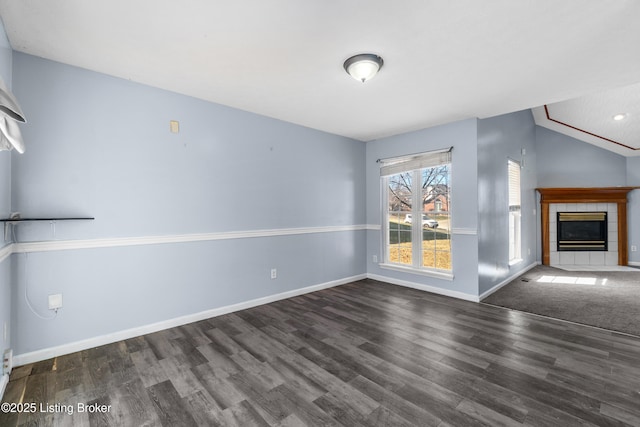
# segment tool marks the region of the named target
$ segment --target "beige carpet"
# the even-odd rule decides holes
[[[488,304],[546,316],[640,336],[640,268],[629,271],[568,271],[546,266],[537,266],[486,298],[481,302]]]

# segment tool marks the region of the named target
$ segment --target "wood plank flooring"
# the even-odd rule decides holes
[[[640,339],[513,311],[458,300],[369,280],[362,281],[246,310],[17,368],[13,372],[3,401],[60,406],[48,412],[0,414],[0,426],[417,426],[640,426]],[[88,408],[110,408],[105,412],[78,411],[78,404],[93,405]]]

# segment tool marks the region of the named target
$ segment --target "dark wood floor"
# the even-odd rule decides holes
[[[461,301],[378,282],[365,280],[26,366],[14,370],[4,401],[70,406],[74,411],[30,414],[0,414],[0,425],[125,426],[159,425],[170,426],[245,426],[362,425],[479,426],[521,425],[534,426],[640,426],[640,339],[493,307]],[[77,403],[112,406],[107,413],[77,412]]]

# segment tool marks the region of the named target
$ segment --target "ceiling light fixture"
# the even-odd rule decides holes
[[[26,122],[25,117],[15,97],[8,89],[0,77],[0,151],[15,149],[20,153],[24,153],[25,149],[20,130],[17,122]]]
[[[621,114],[617,114],[613,116],[613,120],[618,121],[620,121],[626,118],[627,116],[627,114],[625,113]]]
[[[22,122],[26,122],[25,116],[20,107],[16,99],[12,93],[8,90],[2,79],[0,79],[0,112],[12,119],[18,121]]]
[[[380,56],[373,54],[358,54],[347,59],[344,63],[344,70],[355,79],[364,82],[374,77],[381,68],[384,62]]]

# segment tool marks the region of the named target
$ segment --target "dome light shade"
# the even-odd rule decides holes
[[[12,119],[18,121],[22,122],[26,122],[25,116],[20,107],[16,99],[13,95],[7,88],[2,79],[0,77],[0,111]]]
[[[364,82],[374,77],[381,68],[383,64],[383,60],[381,57],[374,54],[360,54],[348,58],[344,63],[344,68],[349,75],[350,75],[355,79]]]
[[[7,151],[15,148],[17,152],[24,153],[25,149],[24,143],[21,134],[20,129],[16,121],[25,122],[26,120],[22,111],[15,97],[7,88],[1,77],[0,80],[0,151]]]
[[[4,150],[11,149],[11,147],[15,148],[18,153],[24,153],[25,147],[18,124],[13,120],[7,118],[0,114],[0,150]]]

